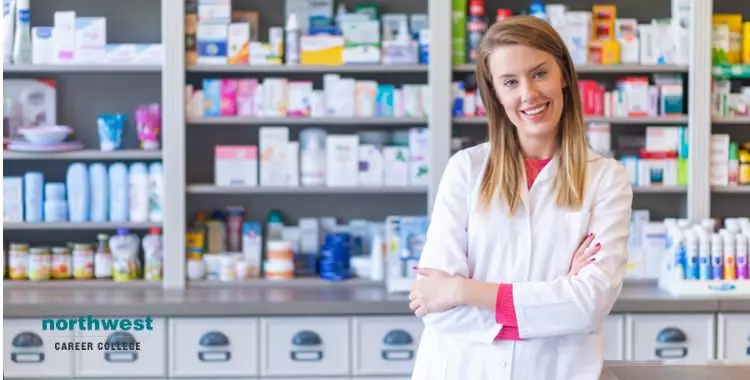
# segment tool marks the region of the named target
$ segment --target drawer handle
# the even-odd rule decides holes
[[[200,361],[207,362],[228,362],[231,358],[231,353],[229,350],[230,340],[224,333],[217,331],[209,331],[202,336],[199,341],[200,346],[207,349],[199,351],[197,354]]]
[[[122,363],[127,362],[135,362],[138,358],[138,352],[134,351],[120,350],[105,351],[104,357],[106,361]],[[106,340],[106,344],[117,346],[118,345],[135,345],[137,342],[134,336],[127,332],[118,331],[110,335]]]
[[[16,363],[25,364],[42,363],[45,359],[45,355],[43,351],[43,341],[35,332],[22,332],[14,337],[11,344],[16,349],[11,354],[11,360]]]
[[[318,346],[322,345],[322,340],[318,334],[309,330],[304,330],[295,334],[292,339],[292,345],[302,348],[303,347],[308,348],[314,346]],[[305,349],[296,349],[290,352],[291,359],[295,361],[321,361],[323,358],[323,350]]]
[[[656,357],[667,359],[677,359],[686,357],[688,353],[688,349],[686,344],[687,338],[683,331],[677,328],[669,327],[660,331],[657,336],[657,346],[655,350]]]
[[[392,330],[385,335],[383,339],[383,344],[386,346],[408,346],[413,344],[413,338],[407,331],[400,329]],[[411,349],[395,349],[386,347],[381,350],[381,356],[383,360],[390,361],[408,361],[413,359],[414,355],[414,351]]]

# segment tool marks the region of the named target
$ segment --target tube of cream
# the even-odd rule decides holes
[[[15,10],[16,4],[15,0],[3,0],[3,28],[4,58],[4,64],[11,64],[12,62],[15,19]]]
[[[126,119],[125,115],[121,114],[106,114],[98,117],[97,120],[98,133],[100,142],[100,147],[101,151],[112,151],[120,149],[122,145],[122,137]]]
[[[16,15],[15,36],[13,50],[13,60],[14,64],[31,64],[31,19],[31,13],[29,5],[29,0],[16,0]]]

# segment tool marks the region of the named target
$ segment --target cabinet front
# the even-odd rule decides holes
[[[718,333],[719,337],[718,348],[718,358],[724,360],[735,362],[743,362],[750,363],[750,314],[738,314],[724,313],[719,315],[718,324]]]
[[[43,327],[45,320],[41,317],[31,319],[4,319],[4,359],[3,364],[4,378],[60,377],[69,378],[73,376],[73,362],[74,336],[72,330],[67,329],[57,330],[52,319],[47,320],[47,327]]]
[[[713,314],[645,314],[641,315],[627,315],[628,360],[657,360],[692,363],[698,363],[714,359],[715,335],[714,336],[715,318]]]
[[[170,320],[169,340],[170,354],[170,375],[182,377],[201,376],[257,376],[258,348],[258,324],[256,319],[250,318],[176,318]]]
[[[625,356],[625,315],[609,315],[606,319],[602,331],[604,347],[604,356],[605,360],[624,360]]]
[[[354,375],[410,375],[413,366],[423,327],[423,323],[414,317],[358,317],[353,320],[354,370]]]
[[[349,375],[350,352],[349,337],[350,326],[348,318],[326,318],[285,317],[261,319],[261,376],[344,376]]]
[[[77,377],[124,377],[128,378],[151,377],[161,377],[166,376],[166,324],[164,320],[159,318],[133,318],[124,320],[131,321],[138,321],[142,323],[131,323],[133,328],[122,328],[122,318],[102,318],[98,321],[102,324],[97,328],[84,331],[77,331],[76,340],[82,344],[88,345],[91,349],[76,352],[75,368]],[[113,324],[121,328],[110,329]],[[104,328],[105,320],[108,326]]]

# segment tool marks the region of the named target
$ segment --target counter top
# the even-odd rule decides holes
[[[55,286],[34,287],[6,286],[4,290],[4,317],[78,316],[83,313],[101,316],[161,316],[165,317],[196,316],[254,316],[315,315],[322,316],[345,315],[410,315],[407,294],[392,294],[387,292],[381,284],[362,282],[326,283],[321,281],[307,280],[299,283],[223,284],[205,286],[190,286],[181,290],[170,290],[157,287],[140,286],[129,288],[87,286],[83,287]],[[750,299],[740,300],[724,300],[693,298],[689,299],[674,297],[651,284],[633,284],[625,286],[613,309],[612,313],[707,312],[729,311],[740,312],[750,312]]]
[[[602,373],[599,380],[658,380],[669,379],[692,380],[720,379],[725,380],[747,380],[750,367],[746,364],[709,363],[698,365],[674,365],[655,363],[629,362],[618,361],[616,362],[606,362]]]

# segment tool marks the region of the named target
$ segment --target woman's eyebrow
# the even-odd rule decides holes
[[[528,72],[532,72],[537,70],[547,64],[547,62],[542,62],[529,69]],[[507,73],[499,76],[498,78],[502,79],[504,78],[515,77],[518,75],[516,74],[511,73]]]

